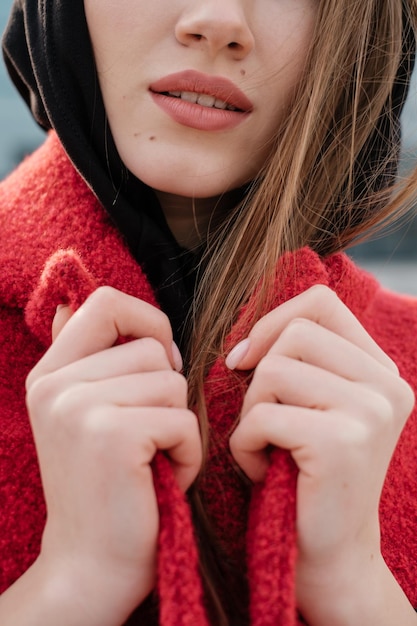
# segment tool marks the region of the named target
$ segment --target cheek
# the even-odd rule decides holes
[[[314,26],[313,14],[305,15],[304,11],[300,21],[292,18],[289,23],[285,22],[280,25],[279,32],[272,33],[268,41],[264,41],[265,51],[265,58],[269,60],[265,65],[265,70],[259,80],[259,86],[263,85],[266,92],[267,104],[268,108],[274,109],[281,115],[285,112],[295,90],[300,82],[305,68],[312,39]]]
[[[117,3],[111,0],[84,0],[86,19],[96,62],[99,73],[111,72],[114,66],[121,66],[122,62],[126,62],[130,53],[131,60],[133,60],[134,47],[147,36],[147,30],[143,19],[139,21],[140,12],[139,2],[132,0],[119,0]]]
[[[267,22],[263,21],[259,31],[264,34],[258,36],[258,48],[262,48],[262,53],[269,66],[274,66],[277,71],[285,71],[288,66],[289,73],[304,66],[313,35],[316,19],[316,9],[315,0],[309,0],[304,3],[293,0],[281,2],[278,0],[276,12],[272,11]],[[281,4],[289,4],[283,8]]]

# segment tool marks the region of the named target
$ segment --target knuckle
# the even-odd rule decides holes
[[[399,418],[398,413],[398,407],[389,395],[368,388],[367,392],[362,394],[360,409],[361,420],[351,420],[360,424],[357,429],[363,428],[364,441],[369,442],[374,442],[381,438],[383,439],[389,434],[397,431],[396,426]]]
[[[157,320],[157,324],[161,329],[165,329],[170,335],[171,331],[171,324],[168,316],[166,313],[159,309],[155,308],[155,319]]]
[[[367,450],[369,447],[369,442],[372,436],[372,429],[367,421],[356,419],[345,419],[340,421],[336,430],[331,436],[329,435],[326,440],[329,451],[346,450]]]
[[[414,407],[416,401],[415,394],[413,390],[406,380],[400,377],[395,377],[395,381],[394,400],[395,406],[398,407],[398,415],[399,419],[403,422],[408,418]]]
[[[263,357],[259,362],[255,370],[253,379],[255,380],[269,378],[272,373],[276,372],[277,367],[276,363],[278,360],[275,355],[271,355],[269,353]]]
[[[403,400],[406,417],[408,417],[413,410],[415,406],[416,400],[415,393],[410,385],[405,381],[402,379],[403,393],[404,391]]]
[[[310,336],[313,329],[315,325],[311,320],[301,317],[296,317],[290,321],[282,333],[281,336],[283,342],[286,341],[290,342],[293,347],[300,344],[303,345],[306,339]]]
[[[259,402],[254,405],[248,412],[245,417],[245,418],[241,423],[245,428],[245,426],[256,432],[262,432],[264,427],[265,419],[266,415],[268,415],[268,409],[271,406],[264,402]]]
[[[327,286],[323,284],[317,284],[309,288],[307,292],[314,302],[320,305],[325,301],[336,301],[337,297],[334,291]]]
[[[27,383],[26,404],[29,410],[30,415],[35,415],[42,409],[48,405],[56,396],[58,387],[57,380],[57,376],[53,373],[49,373]]]
[[[30,388],[26,395],[26,403],[30,421],[35,432],[45,434],[48,439],[59,440],[66,437],[72,440],[82,428],[83,421],[91,407],[91,403],[85,392],[85,387],[82,383],[69,385],[58,373],[51,373],[38,379]]]
[[[389,426],[401,429],[415,406],[415,396],[414,392],[408,383],[393,372],[384,378],[385,383],[382,391],[369,392],[368,405],[369,414],[376,415],[382,428]]]
[[[285,363],[289,360],[280,355],[274,354],[267,354],[259,363],[256,368],[254,373],[252,382],[250,386],[251,395],[255,394],[262,390],[275,389],[276,386],[282,379],[287,377],[287,373],[285,367]]]
[[[114,288],[106,285],[98,287],[87,299],[85,304],[101,310],[111,308],[114,304],[120,298],[120,293]]]
[[[149,304],[144,301],[129,295],[110,286],[106,285],[99,287],[88,297],[83,306],[90,307],[104,313],[120,309],[121,303],[135,301],[138,306],[142,306],[144,310],[152,310],[152,317],[154,330],[160,335],[166,335],[166,339],[171,336],[171,326],[168,316],[161,310]]]
[[[163,370],[159,376],[159,383],[164,395],[167,399],[167,406],[178,405],[186,405],[187,403],[188,385],[186,379],[179,373],[173,370]]]
[[[167,355],[164,347],[161,342],[156,339],[152,337],[145,337],[138,340],[138,343],[140,343],[141,348],[144,353],[150,355],[152,358],[162,362],[166,365],[168,361]]]
[[[332,289],[325,285],[320,284],[312,286],[310,289],[311,306],[314,311],[320,311],[328,316],[332,316],[339,306],[341,301],[337,295]]]
[[[229,446],[233,456],[238,456],[243,452],[253,450],[259,448],[259,442],[270,441],[271,431],[270,416],[271,405],[266,402],[259,402],[252,407],[245,415],[238,424],[232,434],[229,440]]]
[[[229,439],[229,448],[231,452],[234,457],[239,454],[240,451],[246,447],[247,436],[248,426],[248,414],[243,421],[240,421],[231,435]]]
[[[229,440],[229,448],[232,454],[232,456],[236,456],[240,448],[240,431],[238,426],[233,432],[230,437]]]
[[[171,370],[170,373],[170,377],[180,398],[182,398],[185,403],[187,403],[188,389],[188,383],[183,375],[175,371]]]
[[[285,354],[271,354],[264,358],[263,362],[260,362],[255,372],[250,388],[251,397],[258,397],[259,399],[263,397],[268,397],[272,394],[274,397],[285,391],[287,384],[291,384],[292,377],[299,375],[297,373],[298,362],[290,356],[288,356]]]
[[[197,433],[199,433],[199,422],[197,417],[195,413],[189,409],[185,408],[177,413],[177,418],[178,418],[181,430],[185,433],[189,432],[193,433],[193,437]]]
[[[386,366],[389,370],[392,375],[396,378],[400,378],[400,373],[399,368],[395,361],[386,354],[385,353],[386,361]]]
[[[147,317],[152,320],[150,327],[151,336],[157,336],[166,341],[172,339],[172,333],[171,324],[169,318],[166,313],[152,305],[142,300],[138,300],[144,311],[147,310]],[[151,316],[148,315],[151,311]]]
[[[51,402],[50,411],[54,418],[54,421],[66,424],[69,429],[73,429],[83,415],[87,413],[91,405],[97,403],[96,399],[93,403],[86,393],[86,386],[82,382],[63,388],[58,394],[57,392]]]
[[[26,378],[25,385],[26,394],[28,394],[31,392],[32,388],[37,382],[39,379],[39,363],[31,370]]]
[[[364,408],[365,410],[365,415],[370,419],[370,423],[374,425],[375,428],[384,430],[391,425],[395,416],[392,403],[386,395],[376,392],[369,391],[367,395]]]

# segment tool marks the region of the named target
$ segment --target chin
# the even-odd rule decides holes
[[[218,196],[240,187],[253,178],[252,168],[236,166],[237,158],[224,159],[223,164],[219,164],[218,153],[214,156],[195,148],[188,151],[174,150],[172,145],[164,145],[163,150],[157,146],[150,148],[148,142],[144,147],[142,143],[126,150],[119,149],[119,153],[127,168],[138,178],[147,185],[157,191],[190,198],[208,198]]]
[[[225,185],[206,185],[202,184],[200,185],[198,181],[194,181],[193,184],[187,185],[175,183],[167,183],[165,184],[156,182],[153,184],[146,183],[156,191],[178,196],[186,198],[205,199],[219,196],[236,188],[236,186],[229,188]]]
[[[218,173],[214,176],[209,174],[206,175],[202,174],[191,176],[188,171],[187,174],[178,172],[172,177],[172,173],[168,176],[161,176],[161,165],[159,168],[155,167],[151,172],[147,171],[143,172],[143,167],[133,171],[134,175],[147,185],[157,191],[189,198],[197,198],[201,199],[219,196],[241,186],[251,179],[239,180],[234,180],[228,175],[219,176]],[[169,165],[165,171],[169,172]]]

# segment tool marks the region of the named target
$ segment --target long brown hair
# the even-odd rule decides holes
[[[195,299],[191,328],[189,386],[190,404],[197,407],[204,445],[208,446],[208,427],[203,387],[207,371],[216,356],[222,352],[224,340],[239,310],[257,285],[262,284],[255,320],[268,310],[268,293],[277,260],[281,254],[307,245],[323,256],[344,248],[356,238],[405,209],[417,193],[417,175],[412,175],[394,189],[393,176],[398,155],[399,136],[395,129],[396,120],[395,83],[409,78],[417,10],[415,0],[349,0],[318,0],[316,22],[303,76],[297,89],[285,124],[271,140],[270,157],[242,201],[226,219],[219,231],[209,236],[208,250]],[[196,487],[192,497],[199,526],[209,528]],[[214,592],[210,603],[217,608],[216,625],[229,624]],[[208,590],[214,589],[210,568],[203,566],[203,572]]]

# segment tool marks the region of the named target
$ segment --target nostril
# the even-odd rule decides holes
[[[235,42],[230,42],[228,45],[229,49],[234,49],[232,50],[239,49],[241,47],[239,43]]]
[[[200,41],[202,39],[202,35],[200,34],[191,34],[191,37],[197,41]]]

